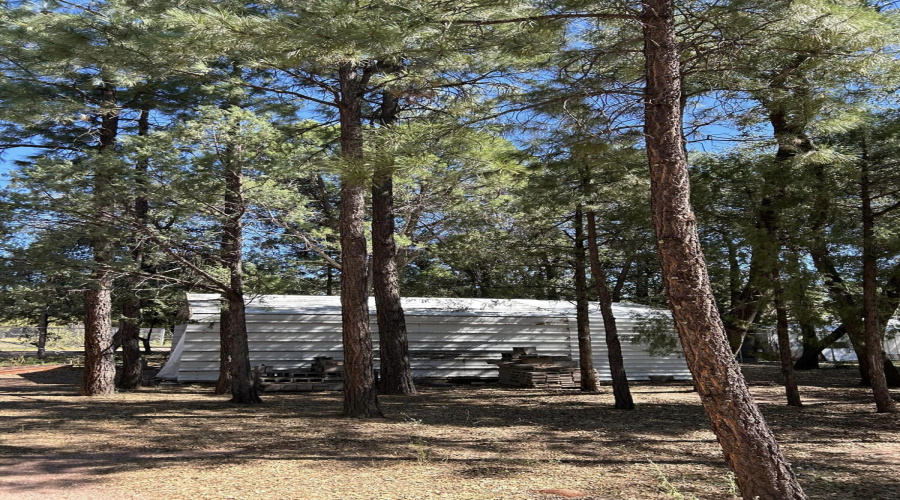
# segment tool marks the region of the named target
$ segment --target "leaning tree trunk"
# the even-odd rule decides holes
[[[590,258],[590,264],[603,320],[611,375],[616,409],[633,409],[634,405],[625,369],[620,340],[618,334],[616,320],[613,313],[612,306],[613,301],[608,287],[606,274],[600,262],[596,228],[596,217],[593,210],[587,210],[588,245]]]
[[[645,136],[651,180],[651,206],[659,257],[667,295],[688,365],[695,379],[702,403],[744,498],[775,499],[806,499],[805,495],[752,397],[730,349],[711,289],[691,206],[687,156],[684,147],[680,108],[681,79],[674,22],[674,2],[670,0],[643,0],[642,12],[646,74],[645,105]]]
[[[379,391],[384,394],[415,394],[416,390],[413,382],[409,356],[408,340],[404,313],[401,305],[400,282],[395,235],[393,186],[393,171],[389,168],[375,170],[372,188],[372,251],[373,289],[376,307],[380,352],[380,370]],[[395,122],[398,107],[398,99],[388,91],[384,91],[382,101],[381,120],[382,126],[389,127]]]
[[[253,404],[262,402],[254,383],[250,362],[243,288],[242,252],[243,248],[243,217],[245,210],[245,202],[243,194],[243,175],[242,168],[237,159],[239,152],[236,145],[228,145],[226,149],[226,158],[224,162],[225,187],[223,237],[222,242],[224,263],[229,272],[229,287],[225,294],[227,308],[222,314],[227,315],[222,330],[230,343],[229,347],[232,403]]]
[[[113,208],[108,198],[113,195],[109,191],[112,180],[109,172],[105,172],[106,167],[101,160],[94,170],[93,200],[95,221],[92,228],[91,243],[93,253],[94,269],[91,276],[92,286],[84,292],[85,314],[85,336],[84,341],[85,355],[84,368],[79,393],[88,396],[100,396],[113,394],[115,389],[115,362],[113,349],[111,324],[112,302],[111,292],[113,276],[109,268],[114,259],[114,248],[109,226]],[[115,86],[104,81],[98,89],[99,98],[106,111],[100,115],[99,148],[100,155],[112,154],[115,146],[119,119]]]
[[[347,163],[341,182],[340,238],[341,242],[341,283],[342,329],[344,357],[344,403],[343,412],[345,416],[361,418],[382,416],[377,397],[374,378],[372,345],[369,326],[369,316],[367,294],[367,252],[365,234],[365,182],[362,173],[363,144],[361,114],[362,86],[361,77],[352,63],[340,65],[339,74],[341,95],[340,112],[340,135],[341,155]]]
[[[580,375],[581,381],[581,390],[587,392],[599,392],[599,382],[593,365],[593,361],[589,315],[589,305],[587,293],[586,266],[583,229],[584,225],[582,205],[578,205],[575,210],[574,221],[574,259],[575,265],[574,274],[576,302],[576,317],[578,341]]]
[[[877,284],[877,262],[874,228],[875,218],[872,207],[872,197],[870,193],[869,167],[865,142],[863,142],[863,153],[861,161],[861,184],[863,239],[862,259],[863,263],[863,301],[865,344],[865,353],[869,367],[870,380],[877,411],[881,413],[896,413],[899,409],[892,399],[886,380],[883,361],[885,356],[881,334]]]

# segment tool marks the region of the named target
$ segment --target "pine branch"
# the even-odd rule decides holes
[[[289,232],[293,236],[301,240],[308,247],[334,267],[339,270],[342,268],[340,263],[329,256],[326,251],[319,246],[308,237],[294,228],[284,223],[269,209],[265,209],[268,219],[274,224]]]
[[[596,19],[623,20],[636,20],[640,17],[636,14],[589,13],[562,13],[558,14],[553,14],[530,16],[516,18],[493,20],[458,20],[454,22],[458,24],[477,25],[481,26],[546,20],[581,19],[585,19],[592,18]]]
[[[83,151],[82,149],[73,146],[51,145],[34,144],[24,143],[7,143],[5,144],[0,144],[0,150],[3,150],[17,148],[32,148],[37,149],[60,150],[79,152]]]

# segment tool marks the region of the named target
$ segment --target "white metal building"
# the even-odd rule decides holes
[[[417,378],[497,378],[497,366],[486,363],[515,347],[535,346],[542,355],[568,355],[578,359],[577,335],[574,303],[564,301],[432,298],[403,298],[413,374]],[[342,357],[340,300],[335,296],[259,296],[249,299],[246,312],[251,362],[252,366],[264,365],[281,370],[308,368],[316,356]],[[186,382],[215,380],[218,374],[219,356],[219,295],[189,294],[190,320],[186,327],[176,329],[172,355],[157,377]],[[629,380],[645,380],[652,376],[670,376],[676,379],[691,379],[683,356],[650,356],[646,347],[631,341],[635,334],[636,314],[648,314],[651,308],[616,303],[614,307]],[[597,303],[590,303],[594,364],[602,381],[610,379],[602,319]],[[369,304],[377,368],[377,328],[373,298]]]

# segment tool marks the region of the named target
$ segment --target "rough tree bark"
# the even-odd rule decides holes
[[[223,336],[228,337],[229,345],[232,403],[253,404],[262,402],[254,383],[250,363],[243,288],[242,252],[243,248],[243,217],[246,208],[243,193],[243,169],[236,157],[239,151],[237,146],[229,145],[226,149],[226,156],[224,162],[225,190],[223,213],[224,217],[222,245],[224,263],[229,273],[229,288],[224,295],[228,306],[222,314],[227,316],[221,332],[226,332]]]
[[[364,222],[365,208],[365,181],[362,174],[363,143],[361,115],[361,101],[367,78],[365,69],[361,74],[355,65],[346,62],[338,68],[340,88],[340,137],[341,155],[347,163],[341,182],[340,236],[341,244],[341,292],[344,363],[344,399],[343,412],[345,416],[364,418],[382,416],[377,397],[374,379],[372,345],[370,332],[367,293],[367,253]]]
[[[393,184],[393,172],[391,168],[375,169],[372,187],[372,251],[373,289],[376,307],[380,352],[380,368],[379,391],[384,394],[416,394],[412,377],[405,319],[401,303],[400,282],[395,235]],[[386,90],[382,95],[380,123],[388,128],[394,124],[399,107],[398,98]]]
[[[875,216],[873,212],[868,160],[865,141],[863,143],[863,154],[860,162],[861,170],[860,186],[861,190],[863,237],[862,259],[863,263],[863,308],[865,343],[865,355],[867,356],[870,380],[877,411],[881,413],[896,413],[899,409],[892,399],[887,384],[883,362],[885,356],[883,347],[882,330],[879,324],[880,314],[878,303],[877,276],[877,252],[875,248]]]
[[[231,385],[232,403],[247,404],[263,403],[254,382],[250,362],[249,349],[247,339],[246,318],[244,296],[242,292],[227,293],[227,308],[223,313],[229,315],[228,322],[232,337],[231,366]]]
[[[805,495],[751,396],[738,366],[731,353],[711,289],[698,235],[694,213],[690,205],[690,191],[686,151],[684,147],[680,108],[681,80],[674,21],[674,2],[670,0],[643,0],[642,15],[646,72],[645,105],[645,136],[651,180],[651,206],[660,262],[667,295],[689,368],[693,374],[702,403],[727,460],[735,474],[739,489],[745,498],[774,499],[806,499]]]
[[[219,374],[216,385],[214,390],[214,394],[226,394],[231,391],[232,383],[232,368],[233,362],[232,353],[234,350],[234,336],[231,324],[231,315],[229,309],[229,305],[227,301],[223,301],[221,305],[220,318],[220,351]]]
[[[130,278],[131,289],[123,305],[123,319],[120,326],[123,360],[122,370],[117,381],[117,388],[124,390],[134,390],[140,386],[143,368],[140,331],[142,320],[142,299],[136,291],[141,281],[140,275]],[[149,207],[147,199],[143,194],[149,165],[147,158],[141,158],[135,164],[135,177],[136,193],[133,206],[135,223],[142,226],[146,224]],[[132,259],[138,271],[144,271],[144,253],[140,235],[138,231],[134,231],[131,238],[131,253]],[[141,109],[138,121],[138,136],[146,136],[149,132],[149,109]]]
[[[616,323],[612,308],[613,301],[608,287],[606,274],[601,264],[597,240],[596,217],[594,210],[590,209],[586,212],[587,218],[588,246],[589,251],[591,272],[593,276],[604,325],[605,335],[615,403],[614,408],[619,409],[633,409],[634,405],[624,364],[621,346]]]
[[[96,220],[91,237],[94,266],[91,277],[92,286],[84,292],[85,312],[85,364],[78,394],[88,396],[101,396],[114,394],[115,388],[115,362],[112,343],[111,315],[112,311],[111,294],[113,276],[109,268],[114,259],[113,241],[107,231],[107,222],[112,216],[112,205],[107,198],[111,196],[109,190],[112,180],[100,158],[93,171],[93,201]],[[99,144],[98,150],[101,156],[112,153],[115,146],[119,119],[116,90],[113,84],[105,81],[98,87],[98,99],[105,110],[100,115]]]
[[[587,392],[599,392],[599,382],[593,365],[593,361],[589,315],[589,307],[586,274],[586,263],[584,243],[584,225],[583,208],[580,204],[576,207],[573,221],[574,227],[574,274],[576,306],[576,316],[581,386],[581,390]]]

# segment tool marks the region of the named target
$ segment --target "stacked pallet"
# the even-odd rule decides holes
[[[343,361],[322,356],[314,359],[311,369],[304,370],[278,371],[264,365],[260,365],[254,370],[256,383],[262,392],[299,392],[343,390]]]
[[[512,353],[503,353],[500,361],[489,362],[499,366],[499,382],[504,385],[529,388],[562,389],[580,389],[580,373],[577,362],[572,360],[569,356],[539,356],[535,347],[514,348]]]
[[[312,370],[315,372],[323,374],[338,374],[341,378],[343,375],[343,360],[335,360],[331,357],[325,356],[320,356],[313,359]]]

